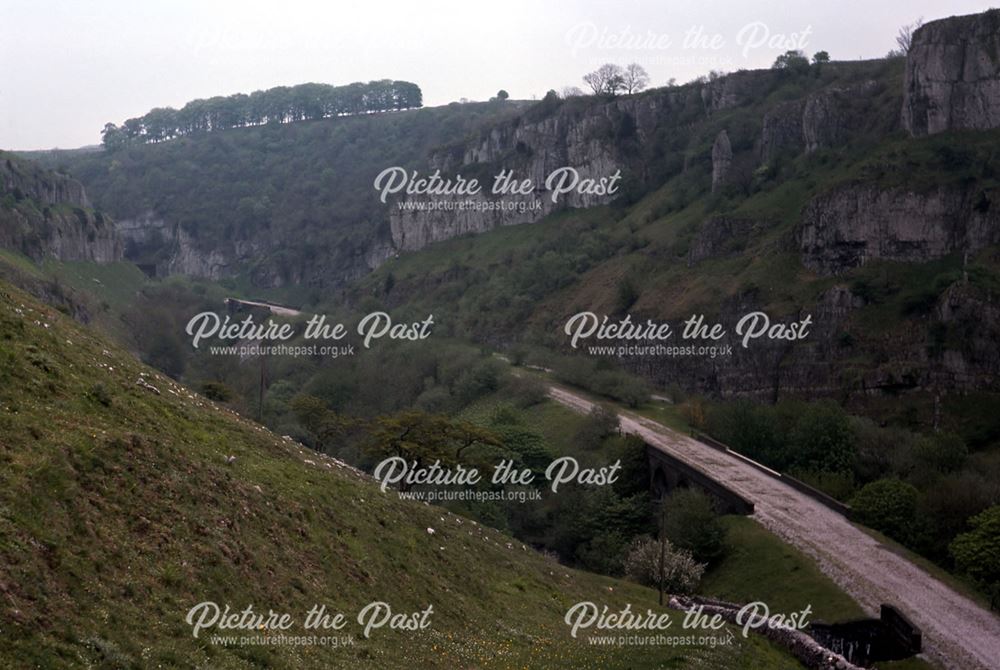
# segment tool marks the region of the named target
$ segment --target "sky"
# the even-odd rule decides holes
[[[833,2],[718,0],[580,0],[576,1],[506,0],[502,2],[427,0],[274,1],[139,0],[0,0],[0,148],[17,150],[79,147],[98,143],[103,124],[141,115],[153,107],[180,107],[189,100],[314,81],[333,84],[388,78],[412,81],[423,89],[425,106],[460,100],[487,100],[502,88],[516,99],[540,98],[550,89],[584,85],[580,77],[605,62],[642,64],[655,87],[675,78],[681,84],[707,72],[770,67],[777,55],[789,49],[828,52],[834,60],[882,57],[893,47],[897,29],[922,17],[927,20],[988,10],[990,2],[974,0],[840,0]]]

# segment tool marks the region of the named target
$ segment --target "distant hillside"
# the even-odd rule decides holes
[[[357,117],[343,117],[187,134],[177,139],[110,152],[46,152],[34,155],[51,167],[62,165],[85,184],[96,204],[115,217],[130,259],[160,273],[235,280],[259,290],[282,286],[341,287],[399,254],[456,236],[537,220],[570,207],[587,208],[616,201],[616,211],[637,210],[643,197],[666,186],[674,191],[669,203],[657,205],[657,216],[712,199],[708,213],[781,183],[791,176],[785,166],[798,153],[833,157],[875,145],[900,128],[903,61],[899,59],[853,63],[838,62],[795,68],[742,72],[609,100],[600,95],[560,99],[551,95],[533,105],[496,101]],[[523,211],[403,211],[397,198],[383,204],[373,186],[374,176],[391,166],[476,178],[486,185],[503,168],[542,187],[547,175],[562,166],[574,167],[582,177],[598,179],[621,173],[621,190],[614,196],[571,194],[556,203],[536,192],[542,208]],[[605,243],[591,253],[613,253]]]
[[[53,151],[29,154],[49,166],[66,168],[86,185],[95,204],[115,218],[127,258],[165,275],[178,274],[216,279],[239,277],[258,288],[298,284],[308,287],[330,287],[363,275],[394,254],[385,209],[372,185],[376,174],[393,165],[423,169],[430,149],[473,132],[481,124],[509,117],[521,109],[521,103],[509,102],[459,104],[384,114],[343,117],[195,133],[157,144],[131,146],[115,152]]]
[[[0,605],[5,623],[0,665],[11,668],[211,668],[575,667],[596,663],[602,668],[797,667],[757,638],[716,650],[694,648],[594,647],[569,637],[561,619],[570,605],[585,598],[612,605],[654,606],[656,594],[633,585],[569,570],[496,531],[433,507],[399,501],[347,466],[273,435],[152,371],[58,313],[4,284],[0,286],[0,575]],[[353,630],[355,644],[335,649],[277,645],[229,647],[194,638],[183,617],[196,603],[207,601],[301,614],[317,603],[352,615],[373,600],[384,600],[402,613],[434,606],[431,628],[419,634],[378,630],[366,641]]]
[[[376,296],[384,305],[434,311],[451,329],[500,347],[533,346],[569,350],[562,328],[570,316],[583,310],[616,317],[679,321],[700,312],[732,329],[741,316],[758,309],[785,321],[812,315],[811,336],[802,343],[762,340],[745,349],[732,337],[721,343],[737,345],[723,361],[697,356],[610,356],[663,389],[673,387],[716,396],[752,396],[770,402],[786,396],[833,396],[859,403],[876,394],[1000,390],[1000,359],[991,343],[1000,335],[1000,316],[993,305],[1000,282],[1000,181],[995,166],[1000,150],[1000,129],[986,127],[992,114],[974,115],[980,105],[1000,107],[988,84],[953,67],[955,49],[965,49],[1000,77],[986,29],[997,13],[932,22],[916,33],[912,57],[852,63],[801,64],[795,68],[739,72],[704,82],[608,101],[552,99],[482,136],[435,152],[435,158],[452,172],[491,171],[514,162],[533,175],[553,169],[552,156],[575,156],[573,164],[591,175],[621,167],[635,189],[585,208],[523,215],[520,227],[492,212],[446,221],[448,211],[391,210],[393,240],[416,252],[391,260],[353,287],[352,299],[361,305]],[[903,109],[933,110],[947,103],[951,112],[930,137],[902,126]],[[934,48],[942,30],[954,49]],[[957,92],[947,100],[937,100],[950,86]]]

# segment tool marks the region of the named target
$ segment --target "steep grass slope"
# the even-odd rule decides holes
[[[625,583],[568,570],[499,533],[433,507],[400,501],[345,465],[310,452],[216,406],[139,363],[54,310],[3,283],[0,294],[0,666],[14,668],[99,668],[562,667],[795,667],[794,662],[754,638],[714,650],[688,647],[595,647],[569,637],[561,618],[571,604],[583,600],[644,609],[656,605],[653,592]],[[291,613],[297,624],[287,633],[300,635],[303,614],[316,603],[346,613],[354,643],[337,648],[273,645],[234,647],[213,644],[205,631],[195,640],[184,618],[191,606],[203,601]],[[371,600],[387,601],[397,613],[434,607],[430,627],[417,633],[382,629],[363,640],[352,617]]]

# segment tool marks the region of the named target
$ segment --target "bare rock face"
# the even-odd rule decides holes
[[[759,225],[756,221],[749,219],[718,216],[706,219],[692,242],[688,255],[688,264],[692,265],[709,258],[725,256],[738,253],[744,249],[751,235]]]
[[[908,262],[924,262],[958,251],[973,251],[1000,242],[1000,210],[992,204],[991,194],[955,186],[942,186],[927,193],[917,193],[902,189],[886,189],[870,184],[851,184],[817,197],[806,207],[798,235],[803,264],[824,274],[836,274],[878,259]]]
[[[722,130],[717,136],[712,149],[712,191],[713,193],[725,185],[727,177],[733,161],[733,154],[730,141],[726,131]]]
[[[975,388],[985,385],[995,388],[1000,380],[1000,353],[996,344],[1000,339],[1000,305],[986,292],[963,283],[952,284],[940,298],[934,315],[951,336],[950,341],[958,344],[943,348],[940,354],[942,383],[965,388]]]
[[[720,397],[752,397],[771,402],[790,396],[851,398],[851,402],[863,402],[870,395],[908,390],[968,391],[1000,388],[1000,353],[995,345],[1000,337],[1000,308],[989,291],[956,280],[921,319],[891,333],[872,335],[855,323],[855,312],[866,305],[864,298],[853,293],[847,284],[835,284],[818,296],[815,305],[804,311],[777,319],[801,318],[807,313],[813,318],[806,341],[795,343],[764,339],[744,349],[731,328],[741,316],[756,310],[770,311],[751,290],[722,301],[716,321],[729,325],[729,332],[717,345],[733,345],[732,353],[718,359],[704,356],[670,357],[637,356],[620,359],[624,366],[664,389],[673,385]],[[859,363],[857,356],[860,351],[877,364]]]
[[[803,132],[803,110],[805,102],[800,100],[779,104],[765,115],[762,122],[761,143],[761,158],[763,163],[770,163],[780,154],[786,151],[794,153],[801,153],[804,145]]]
[[[554,212],[569,208],[584,208],[607,204],[617,196],[580,192],[561,194],[555,202],[545,187],[547,177],[556,170],[569,167],[575,169],[581,181],[607,179],[619,171],[634,170],[628,177],[622,176],[618,184],[623,189],[625,179],[641,179],[642,164],[635,158],[635,147],[651,140],[662,126],[671,124],[682,109],[697,102],[698,90],[669,90],[617,99],[584,108],[568,104],[541,119],[522,117],[491,128],[472,141],[462,142],[435,152],[428,160],[430,170],[440,169],[443,179],[459,174],[464,178],[476,177],[482,187],[481,193],[473,196],[422,196],[389,202],[389,221],[393,248],[400,251],[414,251],[433,243],[461,235],[483,233],[498,227],[533,223]],[[530,195],[491,194],[494,177],[502,170],[512,170],[515,181],[529,179],[536,187]]]
[[[167,222],[151,209],[133,218],[116,221],[117,231],[124,243],[124,257],[160,277],[175,274],[217,280],[233,276],[261,255],[262,250],[267,243],[258,238],[250,240],[240,239],[228,240],[210,249],[204,248],[192,234],[179,225]],[[277,287],[289,281],[300,279],[297,274],[289,278],[287,272],[281,272],[267,264],[259,263],[253,268],[253,277],[258,286]]]
[[[20,192],[43,206],[62,204],[84,208],[92,207],[81,183],[69,177],[39,167],[29,162],[7,157],[0,160],[0,192]]]
[[[802,112],[802,136],[807,154],[823,148],[831,148],[839,146],[848,140],[853,129],[862,122],[870,110],[872,97],[879,89],[878,82],[870,80],[856,85],[844,87],[832,87],[811,96],[806,100]]]
[[[479,181],[485,185],[484,195],[470,198],[473,204],[465,210],[455,209],[464,198],[435,198],[442,203],[436,210],[399,208],[393,201],[388,214],[394,249],[408,252],[457,235],[481,233],[502,226],[532,223],[560,209],[590,207],[609,203],[614,197],[570,193],[554,204],[543,187],[523,199],[505,196],[501,199],[514,204],[512,209],[485,208],[485,201],[494,199],[487,186],[499,169],[514,169],[516,179],[529,179],[540,187],[555,168],[572,167],[578,170],[581,179],[601,179],[622,170],[623,189],[625,179],[640,179],[651,166],[637,158],[636,146],[657,142],[664,129],[673,130],[681,123],[690,124],[693,118],[706,118],[719,111],[746,105],[760,98],[780,80],[780,73],[770,70],[736,72],[693,87],[670,88],[635,96],[624,97],[585,107],[565,105],[552,114],[536,120],[527,115],[512,122],[493,127],[474,140],[444,149],[429,157],[430,170],[440,169],[443,175],[487,175]],[[723,185],[733,166],[733,150],[727,133],[721,132],[712,149],[714,191]],[[538,207],[526,206],[534,198]]]
[[[872,96],[878,91],[879,85],[876,81],[870,80],[852,86],[830,87],[811,95],[805,99],[781,103],[767,113],[762,122],[760,151],[762,163],[770,163],[779,155],[785,152],[794,154],[811,153],[820,149],[837,147],[847,141],[853,129],[864,121],[864,116],[870,112]]]
[[[701,90],[701,97],[706,114],[710,116],[715,112],[744,105],[752,100],[760,97],[761,91],[769,90],[779,79],[780,73],[775,70],[744,70],[714,79],[706,84]]]
[[[991,10],[981,14],[944,19],[926,24],[914,32],[911,47],[908,53],[904,80],[903,125],[914,137],[956,129],[981,130],[1000,127],[1000,10]]]
[[[441,203],[436,210],[401,210],[390,213],[390,225],[393,244],[399,251],[415,251],[435,242],[469,234],[479,234],[498,227],[531,223],[554,210],[554,205],[547,199],[541,199],[542,209],[533,209],[535,196],[504,196],[504,206],[510,205],[512,209],[490,209],[496,204],[482,194],[466,198],[443,197],[435,202]],[[523,209],[518,209],[518,205],[523,205]]]
[[[43,169],[29,162],[10,157],[0,156],[0,199],[4,200],[0,208],[0,247],[11,249],[38,260],[48,257],[69,261],[113,262],[122,259],[122,244],[110,219],[92,209],[82,186],[79,182],[64,175]]]

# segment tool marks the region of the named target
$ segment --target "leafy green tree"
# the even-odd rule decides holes
[[[707,421],[709,433],[735,450],[747,456],[776,468],[785,467],[785,439],[781,432],[775,413],[772,408],[758,405],[748,400],[743,399],[713,407],[708,413]]]
[[[665,505],[664,532],[667,538],[678,548],[689,551],[697,561],[710,563],[720,558],[725,552],[725,531],[713,502],[705,493],[693,488],[683,488],[675,491],[661,503]]]
[[[632,434],[624,436],[620,451],[616,455],[621,463],[621,469],[619,477],[613,485],[615,491],[620,497],[643,496],[648,500],[652,500],[649,493],[650,469],[646,443],[640,438]]]
[[[818,65],[828,63],[830,62],[830,54],[826,51],[820,51],[815,53],[813,57],[813,63]]]
[[[346,431],[355,424],[353,420],[330,409],[323,400],[315,396],[304,394],[299,394],[293,398],[290,404],[292,411],[302,427],[306,429],[315,440],[317,450],[322,451],[328,450],[333,444],[344,436]]]
[[[227,402],[233,399],[235,394],[231,388],[221,381],[207,381],[201,385],[201,392],[206,398],[221,402]]]
[[[507,91],[501,88],[496,95],[496,99],[502,102],[509,99],[509,95]]]
[[[491,427],[504,450],[513,458],[516,469],[530,469],[534,475],[534,483],[540,487],[545,486],[544,473],[546,469],[553,460],[553,454],[548,448],[543,437],[536,432],[518,425],[505,424]]]
[[[969,519],[970,531],[957,536],[950,546],[950,550],[955,560],[956,568],[972,577],[981,583],[996,588],[1000,583],[1000,505],[995,505]]]
[[[800,73],[809,69],[809,61],[802,51],[796,50],[790,50],[779,56],[771,68],[776,69],[785,70],[796,73]]]
[[[393,415],[378,417],[372,423],[369,430],[368,452],[378,457],[399,456],[410,462],[416,462],[418,467],[438,460],[445,465],[463,463],[474,465],[481,464],[470,460],[467,451],[474,446],[497,446],[501,443],[491,431],[467,422],[454,421],[443,415],[430,414],[418,411],[408,410]]]
[[[122,148],[127,144],[128,138],[125,132],[113,123],[106,123],[101,133],[102,137],[102,143],[106,150],[111,151],[116,151]]]
[[[789,436],[786,455],[781,467],[830,472],[851,472],[857,457],[857,446],[852,424],[847,415],[839,406],[832,402],[822,402],[808,405],[802,408]]]
[[[917,488],[896,478],[887,478],[866,484],[852,499],[850,503],[858,521],[895,538],[905,542],[913,538],[918,496]]]
[[[280,123],[337,116],[414,108],[422,106],[422,94],[418,85],[409,82],[386,79],[337,87],[326,84],[308,83],[290,87],[281,86],[247,95],[242,93],[190,101],[181,109],[155,108],[143,116],[126,121],[120,129],[113,124],[106,124],[104,144],[110,151],[123,145],[122,139],[143,142],[160,142],[181,135],[268,123]]]
[[[963,439],[957,434],[944,432],[924,437],[917,442],[915,451],[920,463],[933,473],[949,473],[958,470],[965,462],[968,456],[968,449]]]
[[[448,418],[442,415],[434,415],[416,411],[404,411],[395,415],[379,417],[375,419],[369,429],[369,439],[366,450],[377,457],[398,456],[409,462],[415,462],[418,468],[437,460],[446,465],[455,463],[452,451],[441,438],[451,424]]]
[[[468,404],[481,397],[496,390],[499,386],[500,370],[498,363],[490,359],[476,364],[473,368],[466,371],[460,376],[455,385],[455,394],[463,403]]]

